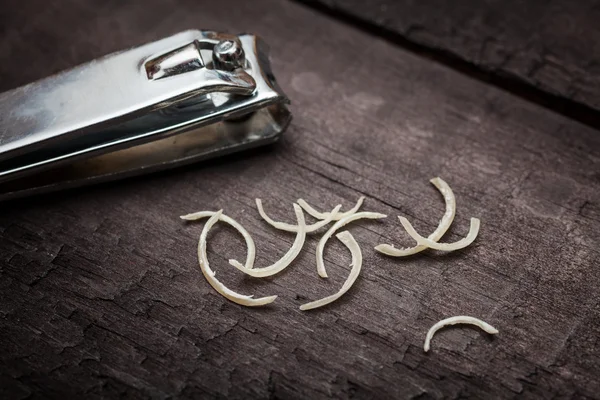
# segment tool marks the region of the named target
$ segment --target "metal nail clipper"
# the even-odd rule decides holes
[[[277,84],[271,71],[266,44],[256,36],[245,34],[237,36],[208,31],[193,31],[185,32],[129,50],[109,55],[28,85],[0,94],[0,200],[121,178],[173,167],[274,142],[290,123],[291,115],[287,108],[288,100]]]

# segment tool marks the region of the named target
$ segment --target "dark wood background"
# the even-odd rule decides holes
[[[360,27],[343,15],[282,0],[203,2],[189,0],[120,2],[9,0],[0,9],[0,90],[6,90],[102,55],[191,28],[258,32],[271,46],[275,74],[293,102],[294,121],[278,145],[180,169],[130,180],[0,204],[0,397],[5,398],[312,398],[597,398],[600,391],[600,257],[600,135],[598,131],[597,46],[589,20],[599,5],[564,2],[575,31],[558,26],[549,37],[534,34],[543,16],[532,10],[525,19],[517,6],[499,11],[493,3],[482,26],[503,22],[506,36],[492,29],[486,46],[512,46],[523,34],[523,57],[535,58],[538,44],[566,56],[577,54],[577,94],[569,95],[540,72],[528,81],[544,105],[499,84],[492,85],[449,62],[439,62],[408,45],[377,34],[378,14],[365,6]],[[253,199],[260,196],[272,217],[293,222],[292,202],[300,197],[325,210],[341,202],[347,209],[362,195],[368,197],[363,208],[389,214],[384,222],[360,222],[349,227],[365,253],[363,271],[354,288],[335,304],[313,312],[299,312],[298,305],[336,291],[349,273],[349,254],[333,240],[325,253],[330,280],[318,279],[313,254],[319,235],[312,235],[299,259],[285,273],[264,281],[243,276],[226,262],[245,255],[243,241],[228,228],[216,228],[209,245],[209,257],[221,280],[236,291],[280,296],[271,308],[249,309],[228,302],[209,287],[197,267],[196,246],[202,224],[185,224],[177,216],[193,211],[222,208],[252,231],[258,246],[257,265],[270,264],[287,251],[295,236],[275,231],[260,221]],[[457,219],[446,240],[457,240],[466,233],[470,216],[481,217],[483,230],[473,246],[452,254],[429,252],[406,259],[388,259],[371,249],[380,242],[412,245],[395,217],[406,214],[423,233],[433,230],[443,212],[443,201],[427,180],[438,175],[449,182],[458,198]],[[459,314],[479,316],[501,330],[494,339],[470,328],[448,329],[435,336],[430,354],[421,350],[426,331],[438,319]],[[401,15],[403,27],[416,6],[422,26],[429,17],[460,32],[470,22],[405,1],[407,9],[388,8],[387,21]],[[546,106],[556,100],[585,111],[585,121],[572,119],[558,107]],[[448,39],[442,30],[431,29],[427,46],[442,48]],[[517,21],[532,22],[526,29],[505,21],[511,11]]]
[[[595,0],[465,0],[461,1],[375,0],[297,0],[387,38],[442,62],[449,62],[467,71],[471,75],[482,76],[506,89],[517,89],[521,92],[537,93],[536,102],[551,97],[553,101],[548,104],[560,109],[570,108],[596,111],[600,110],[600,14],[600,3]]]

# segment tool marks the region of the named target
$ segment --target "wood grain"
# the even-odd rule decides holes
[[[597,0],[571,1],[567,0],[535,1],[510,0],[506,1],[494,0],[449,2],[445,1],[385,0],[366,1],[354,0],[297,0],[303,3],[358,21],[362,21],[374,31],[407,43],[413,43],[450,60],[459,59],[495,76],[512,78],[553,95],[600,110],[600,24],[600,4]]]
[[[175,398],[495,398],[595,398],[600,392],[600,347],[599,242],[600,238],[600,136],[598,132],[412,54],[293,3],[273,0],[233,1],[230,6],[192,1],[107,2],[99,6],[71,0],[67,5],[27,0],[3,9],[2,54],[11,54],[16,62],[0,63],[0,84],[3,90],[102,54],[192,27],[259,32],[271,45],[275,74],[292,100],[295,119],[280,143],[271,147],[160,174],[0,205],[0,373],[2,398],[82,397]],[[320,236],[312,234],[298,260],[283,274],[264,281],[245,277],[226,263],[228,258],[244,259],[244,243],[233,231],[219,225],[210,237],[209,258],[221,281],[242,293],[280,296],[271,308],[251,309],[232,304],[214,292],[201,275],[195,252],[201,224],[182,223],[179,214],[222,208],[252,231],[258,247],[257,266],[270,264],[287,251],[295,235],[276,232],[259,219],[253,199],[260,196],[272,218],[293,222],[292,202],[301,196],[317,208],[351,207],[361,194],[368,196],[363,209],[389,214],[384,222],[359,222],[349,227],[364,252],[363,271],[355,286],[339,301],[319,311],[300,312],[299,305],[337,291],[350,270],[347,250],[333,239],[325,251],[329,280],[318,279],[313,251]],[[458,199],[457,220],[445,240],[454,241],[466,234],[471,216],[482,218],[481,234],[473,246],[449,255],[431,251],[401,261],[381,256],[371,248],[378,243],[413,244],[402,231],[395,215],[406,215],[423,234],[433,230],[444,211],[443,200],[427,180],[439,175],[450,183]],[[421,349],[427,329],[441,318],[463,314],[479,317],[501,330],[493,339],[469,327],[439,331],[428,354]]]

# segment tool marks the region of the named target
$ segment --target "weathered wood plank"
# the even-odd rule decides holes
[[[161,174],[0,205],[0,372],[4,397],[16,398],[52,396],[157,398],[203,396],[237,398],[306,398],[509,397],[518,394],[541,397],[596,397],[600,390],[599,303],[600,136],[593,130],[418,57],[292,3],[272,0],[238,1],[225,8],[215,3],[113,2],[97,7],[72,0],[68,7],[28,0],[3,11],[8,25],[0,47],[24,62],[0,65],[2,89],[117,49],[161,37],[188,27],[216,27],[223,30],[259,32],[271,44],[276,75],[294,102],[295,121],[277,146]],[[181,223],[177,215],[197,210],[223,208],[253,232],[258,248],[257,264],[266,265],[285,253],[294,236],[278,233],[261,222],[252,203],[259,196],[274,219],[293,220],[291,202],[301,196],[324,209],[340,203],[350,207],[361,193],[368,197],[364,208],[390,214],[385,222],[360,223],[350,227],[365,254],[364,271],[353,290],[333,306],[311,313],[299,312],[298,305],[337,290],[349,272],[347,251],[333,240],[325,253],[330,280],[317,278],[313,252],[319,235],[311,237],[299,259],[287,272],[268,280],[247,279],[226,264],[229,257],[244,257],[243,241],[227,229],[215,229],[209,248],[212,265],[224,282],[240,292],[280,296],[272,308],[244,309],[218,296],[205,282],[196,264],[196,242],[202,225]],[[459,200],[457,220],[447,240],[456,240],[466,233],[469,216],[480,216],[484,225],[475,245],[450,256],[432,252],[401,261],[378,256],[370,247],[383,241],[411,245],[395,220],[397,214],[407,215],[421,232],[432,230],[443,211],[442,201],[426,180],[439,174],[451,184]],[[436,335],[430,354],[421,351],[425,332],[437,320],[457,313],[480,316],[501,330],[493,340],[471,329],[449,329]],[[40,11],[27,18],[27,9]]]
[[[545,92],[600,110],[600,2],[595,0],[577,1],[560,0],[544,1],[500,1],[496,0],[448,2],[443,1],[381,0],[370,1],[350,0],[298,0],[323,10],[358,21],[363,21],[373,29],[389,37],[423,46],[433,53],[460,59],[495,75],[510,77],[538,88]]]

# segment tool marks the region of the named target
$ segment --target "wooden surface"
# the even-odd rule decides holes
[[[259,32],[271,45],[275,74],[293,101],[294,121],[280,143],[268,148],[143,178],[1,204],[0,212],[0,398],[76,397],[97,398],[348,398],[596,398],[600,392],[600,291],[600,257],[600,135],[594,130],[412,54],[292,2],[272,0],[230,2],[230,6],[181,0],[175,5],[159,1],[107,2],[100,6],[24,0],[2,9],[0,47],[3,61],[0,65],[0,85],[3,90],[111,51],[158,38],[191,27],[215,27],[222,30]],[[269,265],[287,251],[295,236],[272,230],[259,219],[253,199],[260,196],[272,218],[293,222],[292,202],[301,196],[320,209],[353,205],[360,195],[368,196],[363,209],[389,214],[383,222],[359,222],[349,227],[364,252],[363,271],[356,284],[340,301],[319,311],[301,312],[297,306],[338,290],[349,272],[347,250],[333,239],[325,253],[330,280],[318,278],[313,254],[319,235],[311,236],[298,260],[287,271],[271,279],[258,280],[243,276],[226,262],[245,255],[242,239],[220,225],[210,237],[209,257],[218,277],[231,288],[247,294],[280,296],[271,308],[251,309],[232,304],[214,292],[199,272],[195,250],[202,224],[184,224],[177,216],[191,211],[223,209],[250,229],[258,245],[257,266]],[[371,249],[381,242],[412,245],[395,218],[405,214],[426,235],[443,215],[443,200],[427,181],[438,174],[450,183],[458,199],[457,219],[445,240],[454,241],[466,234],[470,216],[482,218],[481,234],[473,246],[452,254],[429,252],[406,259],[389,259]],[[501,331],[494,339],[470,328],[447,329],[434,336],[430,354],[421,350],[427,329],[441,318],[463,314],[481,317]]]
[[[417,44],[432,53],[452,61],[456,58],[497,76],[510,77],[561,98],[585,105],[600,112],[600,15],[600,2],[596,0],[571,1],[567,0],[542,1],[538,0],[489,0],[449,1],[381,0],[368,1],[354,0],[298,0],[303,2],[355,20],[364,21],[374,31],[389,37],[394,41]]]

